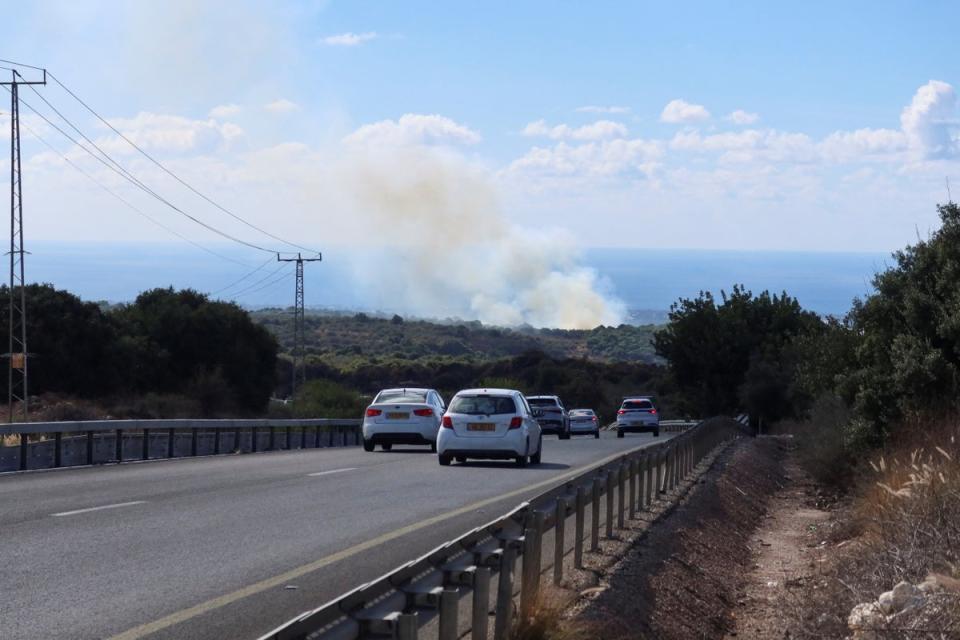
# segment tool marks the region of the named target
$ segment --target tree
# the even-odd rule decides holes
[[[743,389],[747,374],[754,362],[780,363],[787,348],[796,337],[817,330],[822,323],[816,314],[803,310],[796,299],[784,293],[778,296],[765,291],[756,296],[738,284],[729,295],[722,291],[719,305],[710,292],[701,292],[697,298],[680,300],[671,307],[669,324],[654,336],[654,346],[657,353],[667,361],[672,377],[683,397],[683,407],[692,413],[704,416],[735,413],[744,406]],[[759,389],[751,383],[748,396],[759,402]]]
[[[115,314],[122,336],[121,351],[125,360],[130,384],[135,390],[181,393],[198,397],[210,411],[232,407],[247,411],[260,411],[265,407],[274,387],[278,344],[266,329],[254,323],[243,309],[232,303],[209,301],[205,295],[192,290],[175,291],[168,288],[151,290],[140,294],[134,303],[118,309]],[[223,389],[221,407],[211,406],[211,390]]]
[[[67,291],[55,289],[51,284],[29,284],[26,289],[28,327],[27,334],[29,386],[28,391],[32,395],[51,391],[89,396],[100,396],[115,392],[125,373],[119,369],[114,348],[117,338],[116,328],[111,320],[96,303],[85,302]],[[0,286],[0,312],[5,319],[9,312],[9,287]],[[0,321],[0,342],[6,347],[9,337],[9,324]]]

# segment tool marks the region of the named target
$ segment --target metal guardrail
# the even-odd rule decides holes
[[[658,495],[670,492],[719,444],[743,432],[741,425],[731,419],[714,419],[695,424],[675,425],[684,432],[670,440],[628,452],[618,460],[591,469],[534,498],[493,521],[439,547],[429,553],[292,620],[262,636],[259,640],[350,640],[374,637],[414,640],[423,628],[436,622],[439,640],[454,640],[468,633],[473,640],[488,640],[491,612],[493,616],[493,640],[506,640],[515,618],[514,601],[519,581],[519,616],[526,617],[537,600],[544,571],[544,553],[552,550],[552,580],[559,585],[563,579],[565,559],[572,553],[574,567],[581,570],[585,551],[598,552],[603,512],[605,537],[613,538],[615,529],[624,529],[625,519],[650,506]],[[514,575],[518,558],[521,564],[519,579]]]
[[[4,462],[3,451],[18,448],[15,470],[96,464],[101,463],[220,454],[228,452],[253,452],[283,449],[360,445],[360,420],[318,419],[160,419],[156,420],[117,420],[11,423],[0,426],[0,437],[18,435],[20,442],[12,447],[0,447],[0,463]],[[49,458],[51,463],[43,466],[30,465],[31,458]],[[42,436],[33,441],[30,436]]]

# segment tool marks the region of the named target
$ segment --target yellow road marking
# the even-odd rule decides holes
[[[525,487],[479,501],[384,534],[309,563],[226,594],[133,628],[112,637],[108,640],[137,640],[172,626],[269,589],[286,584],[302,576],[382,544],[446,520],[481,508],[488,505],[546,486],[560,483],[589,469],[602,466],[646,446],[642,445],[607,457],[599,461]]]

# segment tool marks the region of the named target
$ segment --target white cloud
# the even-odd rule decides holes
[[[578,107],[575,112],[605,114],[625,114],[630,112],[630,108],[623,106],[606,106],[588,105],[586,106]]]
[[[955,91],[951,85],[941,81],[931,80],[917,90],[910,105],[904,108],[900,118],[903,131],[906,135],[911,148],[923,158],[940,158],[952,156],[958,152],[958,142],[955,136],[955,131],[957,124],[957,103]]]
[[[284,98],[280,98],[265,105],[263,109],[275,114],[283,114],[300,110],[300,106],[296,103]]]
[[[441,115],[405,114],[397,120],[385,120],[362,126],[344,138],[345,142],[352,144],[386,144],[395,146],[443,142],[450,142],[464,144],[473,144],[481,141],[481,136],[469,128]]]
[[[586,140],[596,140],[628,136],[628,130],[623,124],[607,120],[600,120],[593,123],[579,127],[574,127],[564,124],[548,127],[543,119],[527,124],[521,134],[528,136],[546,137],[557,140],[563,139]]]
[[[345,33],[328,36],[322,38],[321,42],[326,45],[331,46],[356,46],[375,39],[379,36],[376,32],[365,32],[361,33],[345,32]]]
[[[242,109],[239,105],[233,104],[225,104],[213,107],[208,114],[210,118],[223,119],[234,116],[240,113]]]
[[[759,119],[759,114],[737,109],[730,113],[725,119],[737,125],[747,125],[756,123]]]
[[[819,144],[825,159],[838,162],[857,161],[862,161],[871,156],[883,157],[903,151],[907,148],[907,137],[902,131],[887,129],[871,129],[866,128],[853,131],[838,131],[829,135]]]
[[[708,120],[711,116],[708,110],[702,105],[692,104],[680,99],[675,99],[668,103],[664,108],[659,119],[663,122],[675,124],[693,123]]]
[[[551,175],[563,175],[610,176],[632,171],[648,175],[656,169],[656,160],[661,156],[661,149],[658,143],[641,139],[622,139],[622,138],[575,145],[561,142],[550,148],[534,147],[510,165],[508,172],[515,173],[531,173]]]
[[[194,120],[180,116],[142,112],[131,118],[115,118],[110,120],[111,124],[140,146],[150,149],[178,152],[194,151],[199,152],[209,151],[243,135],[243,131],[238,125],[231,123],[221,123],[214,120]],[[117,136],[109,136],[97,142],[108,151],[122,153],[131,153],[132,149]]]

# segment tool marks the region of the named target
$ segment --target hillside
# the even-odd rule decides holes
[[[585,330],[536,329],[528,327],[510,329],[485,326],[478,322],[443,323],[420,320],[405,320],[399,316],[379,317],[363,314],[338,314],[307,311],[306,320],[306,358],[340,370],[350,370],[364,365],[396,361],[466,361],[480,362],[505,358],[534,350],[541,351],[554,358],[579,358],[607,362],[621,361],[653,364],[660,362],[651,344],[657,325],[607,327]],[[251,317],[276,336],[283,352],[291,353],[293,345],[293,320],[290,310],[264,309],[251,312]]]

